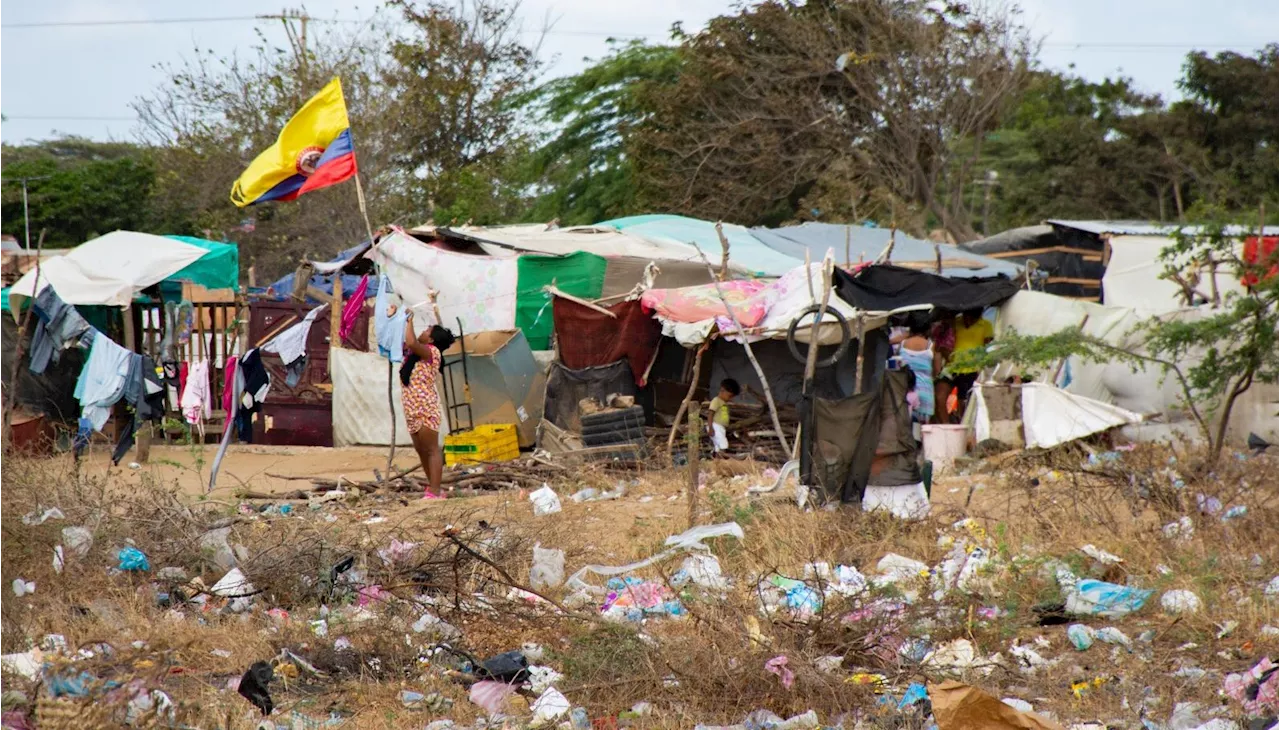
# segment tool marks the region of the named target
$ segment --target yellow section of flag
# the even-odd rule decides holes
[[[350,126],[340,79],[334,78],[319,92],[307,101],[297,113],[286,123],[275,144],[258,155],[234,184],[231,193],[231,201],[240,208],[258,201],[278,186],[296,177],[304,176],[304,165],[327,147]],[[290,191],[281,190],[266,199],[291,199]]]

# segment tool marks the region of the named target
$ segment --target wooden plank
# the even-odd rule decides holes
[[[1045,283],[1049,284],[1060,283],[1065,283],[1074,284],[1091,287],[1101,287],[1101,281],[1096,279],[1065,277],[1049,277],[1045,279]]]
[[[993,258],[1017,258],[1031,256],[1044,253],[1052,253],[1056,252],[1073,254],[1085,257],[1094,257],[1100,260],[1103,255],[1103,251],[1060,245],[1055,246],[991,253],[983,255]]]

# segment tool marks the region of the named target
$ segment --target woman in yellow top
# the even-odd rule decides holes
[[[983,348],[994,339],[994,331],[991,322],[983,317],[981,308],[964,311],[957,319],[955,325],[955,342],[952,358],[969,351]],[[948,365],[945,378],[957,392],[958,398],[957,413],[962,413],[969,393],[979,376],[977,368],[960,367]]]

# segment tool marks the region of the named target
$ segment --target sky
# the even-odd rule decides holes
[[[249,51],[257,22],[280,46],[287,43],[279,21],[253,21],[254,16],[280,12],[284,7],[248,0],[221,0],[217,3],[173,2],[169,0],[3,0],[0,4],[0,111],[7,119],[0,124],[0,141],[15,143],[72,134],[99,140],[133,140],[136,126],[129,103],[164,82],[157,64],[179,64],[197,45],[223,55]],[[1178,97],[1176,83],[1184,55],[1190,50],[1251,52],[1280,37],[1280,3],[1270,0],[1020,0],[1022,20],[1043,43],[1040,59],[1045,67],[1073,71],[1093,81],[1120,74],[1133,78],[1142,90],[1161,94],[1167,101]],[[730,11],[731,0],[524,0],[519,12],[531,39],[550,23],[541,48],[548,76],[569,75],[584,68],[585,59],[605,56],[610,35],[664,41],[672,24],[680,21],[687,31],[701,28],[709,18]],[[310,0],[305,9],[313,18],[358,21],[370,17],[373,5],[346,0]],[[198,18],[250,18],[193,23]],[[178,22],[132,24],[137,20]]]

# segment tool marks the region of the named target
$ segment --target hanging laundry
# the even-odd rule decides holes
[[[235,386],[237,374],[239,370],[239,358],[231,357],[226,360],[224,368],[224,387],[222,396],[222,408],[229,423],[234,413],[234,404],[238,402],[239,392]]]
[[[112,456],[113,464],[118,464],[123,457],[133,446],[137,429],[148,422],[158,423],[162,421],[165,411],[163,370],[147,355],[135,355],[140,361],[137,380],[126,383],[125,398],[135,406],[134,418],[130,419],[121,430],[121,435]],[[134,377],[131,369],[130,379]]]
[[[90,330],[90,326],[73,306],[64,302],[54,290],[52,286],[46,286],[35,298],[33,305],[33,312],[38,318],[32,341],[32,347],[29,368],[32,373],[43,374],[51,361],[57,363],[60,359],[62,349],[81,339]]]
[[[82,407],[82,417],[88,420],[93,431],[101,431],[110,416],[111,408],[124,394],[126,380],[132,364],[131,353],[100,332],[92,330],[93,336],[89,355],[77,381],[74,394]]]
[[[169,301],[164,304],[164,333],[160,345],[161,363],[176,363],[178,359],[176,347],[187,344],[194,323],[192,314],[193,306],[190,301],[184,300],[180,302]]]
[[[255,348],[246,353],[240,360],[238,371],[242,373],[244,387],[237,390],[237,395],[242,400],[237,410],[257,411],[266,398],[270,387],[270,377],[261,361],[260,349]]]
[[[319,314],[330,305],[324,304],[309,311],[302,320],[278,334],[260,348],[265,352],[278,354],[286,366],[306,356],[306,344],[312,325]]]
[[[211,417],[211,400],[209,362],[206,358],[194,361],[190,364],[187,374],[186,384],[179,402],[180,408],[186,421],[191,424],[198,425],[203,436],[203,421]]]
[[[345,340],[350,334],[363,309],[369,282],[369,277],[366,273],[361,279],[355,290],[345,303],[341,316],[341,321],[339,335],[340,339]]]
[[[407,317],[407,308],[398,304],[394,315],[387,312],[398,299],[391,291],[391,284],[387,276],[381,275],[379,282],[378,294],[375,303],[375,319],[374,326],[380,355],[387,358],[393,363],[400,363],[403,359],[405,325]]]

